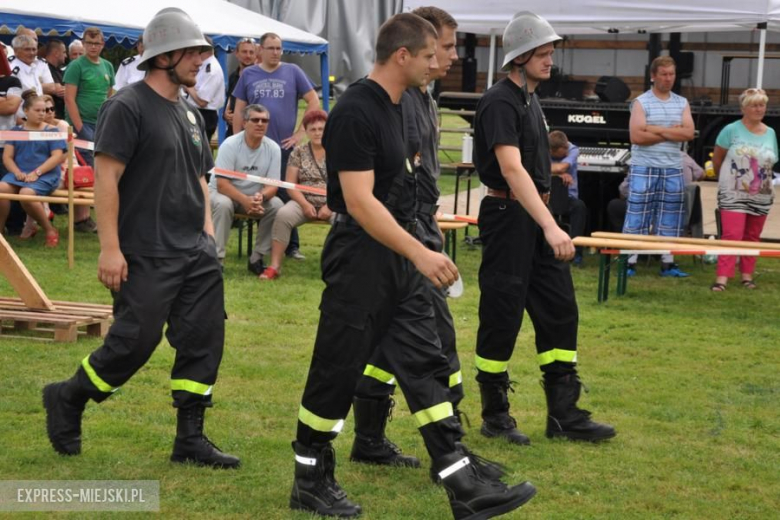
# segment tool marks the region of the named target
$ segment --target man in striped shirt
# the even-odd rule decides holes
[[[694,139],[694,125],[689,104],[685,98],[671,92],[676,76],[674,60],[666,55],[653,60],[651,67],[652,88],[635,99],[632,106],[629,126],[632,145],[627,212],[623,228],[623,233],[677,237],[683,232],[683,197],[684,189],[680,144]],[[672,255],[663,255],[660,276],[673,277],[684,277],[689,276],[676,266]],[[635,275],[636,255],[629,258],[629,276]]]

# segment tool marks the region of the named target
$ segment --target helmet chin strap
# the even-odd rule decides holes
[[[167,67],[161,67],[157,66],[154,59],[152,59],[150,64],[150,68],[155,68],[166,71],[170,79],[175,85],[180,86],[183,84],[174,70],[182,60],[184,56],[184,51],[182,53],[177,61],[171,65]],[[168,52],[168,57],[171,58],[174,51]]]
[[[521,88],[524,93],[526,106],[530,106],[530,94],[528,90],[528,84],[525,66],[535,54],[536,47],[535,49],[531,50],[529,55],[527,59],[518,65],[523,82],[523,84]]]

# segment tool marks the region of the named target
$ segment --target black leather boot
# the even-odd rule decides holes
[[[481,428],[481,434],[489,438],[499,437],[517,445],[530,445],[530,439],[524,434],[518,430],[516,420],[509,415],[509,403],[507,394],[511,387],[511,382],[494,382],[490,383],[479,383],[482,403],[482,410],[483,424]]]
[[[46,424],[48,437],[55,451],[63,455],[78,455],[81,451],[81,422],[84,409],[89,397],[78,391],[74,380],[69,380],[46,385],[43,390],[43,404],[46,411]]]
[[[290,508],[314,513],[318,515],[350,518],[359,516],[362,511],[361,507],[347,499],[347,494],[339,485],[335,478],[336,456],[331,444],[307,447],[297,442],[292,443],[295,454],[295,477],[290,499]]]
[[[546,375],[542,383],[546,395],[548,410],[546,433],[547,438],[562,437],[569,439],[594,442],[608,439],[616,436],[616,431],[611,425],[594,422],[590,419],[591,413],[576,406],[583,385],[576,374],[569,374],[562,376]]]
[[[215,468],[228,469],[238,468],[240,464],[239,458],[221,451],[217,446],[213,444],[203,432],[204,424],[205,407],[201,405],[197,405],[177,409],[177,433],[170,461],[178,463],[193,463],[204,466],[210,466]]]
[[[535,487],[527,481],[518,485],[510,487],[500,481],[487,479],[482,476],[473,463],[471,458],[458,452],[454,452],[435,461],[434,465],[448,494],[453,515],[456,520],[479,520],[491,518],[508,512],[518,508],[530,500],[536,493]]]
[[[506,473],[506,468],[502,464],[482,457],[473,452],[464,444],[456,441],[455,446],[457,452],[464,456],[469,458],[474,467],[483,478],[489,480],[500,480]],[[430,469],[430,477],[433,483],[438,485],[442,483],[438,473],[433,466]]]
[[[419,460],[415,457],[402,454],[401,450],[385,436],[385,429],[395,402],[389,396],[384,399],[369,399],[355,398],[353,402],[353,408],[355,420],[355,438],[350,456],[350,460],[357,462],[383,465],[418,468],[420,464]]]

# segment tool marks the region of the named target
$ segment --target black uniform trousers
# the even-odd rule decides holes
[[[335,438],[348,414],[356,388],[367,362],[377,348],[381,349],[390,369],[396,376],[425,441],[429,454],[434,459],[453,452],[458,427],[449,398],[448,385],[450,367],[442,352],[436,329],[431,292],[424,278],[411,262],[376,241],[354,222],[337,222],[331,230],[323,248],[322,261],[323,279],[326,285],[320,305],[321,315],[311,363],[299,413],[297,440],[307,446],[326,443]]]
[[[431,281],[425,277],[425,281],[431,292],[437,332],[442,348],[442,352],[447,359],[450,367],[449,379],[450,401],[456,409],[463,397],[462,373],[456,347],[456,337],[453,319],[446,300],[446,294],[444,290],[436,288]],[[369,361],[359,382],[355,396],[361,398],[380,399],[393,394],[395,387],[395,378],[384,355],[385,349],[379,348]],[[428,214],[418,214],[417,236],[428,249],[438,252],[443,252],[443,240],[434,215]],[[384,342],[392,342],[394,338],[386,337]]]
[[[576,361],[578,313],[573,284],[568,263],[556,260],[542,230],[517,201],[489,196],[482,200],[479,217],[480,236],[483,246],[483,257],[479,272],[480,297],[479,310],[480,323],[477,338],[477,380],[482,383],[501,382],[508,381],[507,364],[512,355],[523,320],[524,311],[527,310],[535,328],[537,356],[541,369],[546,372],[572,373]]]
[[[184,256],[166,258],[126,255],[128,278],[113,295],[114,322],[110,328],[103,345],[83,360],[76,377],[80,389],[96,401],[103,401],[128,380],[147,362],[161,340],[163,327],[167,321],[166,337],[176,353],[171,375],[171,385],[174,407],[186,407],[198,404],[210,407],[212,388],[216,381],[224,344],[224,303],[223,280],[213,239],[203,237],[200,249]]]
[[[205,134],[209,141],[209,145],[212,138],[218,126],[218,111],[216,110],[207,109],[199,108],[198,110],[203,117],[205,126]]]

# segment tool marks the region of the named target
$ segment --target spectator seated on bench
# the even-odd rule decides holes
[[[209,194],[219,262],[224,262],[225,250],[235,214],[239,212],[259,219],[258,231],[254,249],[248,261],[248,270],[254,274],[259,275],[266,269],[263,263],[264,256],[271,251],[271,229],[277,212],[282,206],[282,202],[276,196],[277,188],[272,186],[264,186],[252,181],[236,180],[213,175],[209,183]],[[266,108],[261,105],[253,104],[244,108],[243,115],[245,123],[244,130],[226,139],[219,148],[216,163],[217,168],[262,176],[273,179],[280,179],[281,150],[278,144],[265,136],[270,116]]]
[[[565,216],[569,218],[569,234],[572,239],[584,235],[588,211],[586,205],[579,197],[577,168],[579,152],[578,147],[569,141],[565,133],[561,131],[554,131],[549,134],[550,151],[552,163],[552,175],[558,178],[567,191],[567,196],[559,205],[555,199],[555,190],[551,195],[550,207],[554,216]],[[583,255],[583,248],[577,246],[573,263],[581,266]]]
[[[60,165],[66,145],[64,140],[52,141],[6,141],[3,153],[3,164],[7,172],[0,181],[0,193],[36,196],[46,196],[55,190],[60,182],[61,172]],[[13,127],[13,131],[48,131],[57,132],[58,128],[47,125],[44,120],[46,103],[33,89],[23,93],[23,110],[27,119],[23,126]],[[47,213],[40,201],[31,200],[20,203],[24,210],[45,230],[47,247],[56,247],[59,242],[59,233],[50,223]],[[10,200],[0,200],[0,231],[5,226],[5,222],[10,210]]]
[[[290,200],[278,211],[272,230],[273,241],[271,255],[271,262],[259,278],[271,281],[279,277],[285,253],[293,229],[304,223],[314,221],[331,221],[334,216],[326,204],[326,197],[296,190],[288,190]],[[290,156],[286,173],[287,182],[325,189],[327,184],[327,175],[325,163],[325,151],[322,145],[322,138],[327,115],[323,110],[308,111],[302,122],[309,142],[297,145]]]

